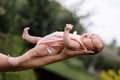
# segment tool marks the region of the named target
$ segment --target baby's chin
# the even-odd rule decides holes
[[[93,49],[93,45],[86,44],[85,46],[87,50],[92,51],[93,51],[94,47]]]

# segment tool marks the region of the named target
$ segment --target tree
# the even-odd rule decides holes
[[[77,26],[73,29],[77,29],[80,34],[83,30],[82,26],[79,23],[79,18],[71,13],[54,0],[9,0],[0,0],[0,52],[8,53],[8,54],[16,56],[20,55],[20,53],[24,53],[23,52],[26,48],[26,46],[24,46],[24,43],[22,39],[21,40],[21,35],[23,28],[28,26],[31,28],[30,33],[30,34],[40,36],[45,36],[45,35],[54,31],[59,30],[63,31],[64,28],[66,23],[69,23],[75,25],[73,26]],[[5,73],[5,74],[3,73],[2,77],[6,80],[14,79],[16,78],[15,76],[20,76],[17,80],[26,79],[27,76],[25,78],[25,75],[31,74],[29,73],[27,74],[23,73]],[[29,77],[29,80],[34,78]],[[25,74],[21,76],[20,75],[22,74]],[[11,75],[13,76],[11,77],[10,77]],[[32,77],[34,76],[32,75],[31,75]],[[9,79],[7,78],[9,77]],[[13,75],[14,74],[14,77]],[[5,77],[6,76],[8,77]]]

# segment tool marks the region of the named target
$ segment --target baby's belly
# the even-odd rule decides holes
[[[45,45],[46,47],[46,49],[49,55],[57,54],[57,53],[61,52],[64,47],[64,45],[63,44],[55,45],[50,45],[50,42],[49,44],[45,43],[40,43],[36,45]]]
[[[52,50],[52,54],[56,54],[62,51],[62,50],[64,46],[58,46],[60,47],[51,46],[53,47],[48,47]]]
[[[54,33],[53,33],[44,37],[39,41],[38,41],[37,45],[45,45],[46,46],[49,53],[54,54],[58,53],[62,50],[64,46],[63,39],[63,31],[62,33],[60,32],[56,32]]]

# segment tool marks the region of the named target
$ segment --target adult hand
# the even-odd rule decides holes
[[[65,47],[60,53],[53,55],[41,57],[35,57],[23,63],[20,64],[22,65],[16,66],[18,67],[13,66],[6,61],[4,60],[9,56],[2,54],[0,54],[1,61],[0,62],[0,72],[11,71],[20,71],[30,69],[37,68],[48,65],[53,63],[67,59],[72,57],[80,55],[94,53],[91,51],[87,51],[83,50],[77,51],[70,50]]]
[[[76,51],[70,50],[66,48],[64,48],[60,53],[53,55],[42,57],[32,58],[32,59],[21,64],[21,67],[25,69],[37,68],[47,65],[60,61],[70,58],[76,56],[80,55],[93,54],[93,52],[91,51],[82,50],[80,51]]]

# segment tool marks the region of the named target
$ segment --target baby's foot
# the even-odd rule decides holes
[[[24,28],[22,36],[23,39],[27,39],[26,38],[29,34],[28,35],[28,30],[31,28],[28,27],[26,28]]]
[[[7,62],[8,62],[13,66],[17,66],[18,65],[18,61],[17,58],[12,57],[8,56],[7,60],[6,58]]]

